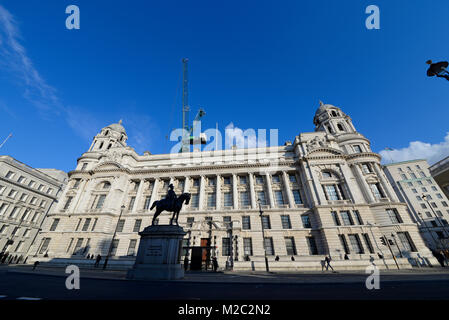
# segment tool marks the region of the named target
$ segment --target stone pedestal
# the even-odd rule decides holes
[[[180,264],[182,245],[182,241],[186,233],[184,231],[182,227],[173,225],[157,225],[147,227],[140,233],[141,238],[136,259],[133,268],[128,271],[127,278],[132,279],[163,280],[171,280],[182,279],[184,276],[184,271]]]

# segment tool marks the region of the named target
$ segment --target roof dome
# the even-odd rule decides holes
[[[324,104],[321,100],[320,102],[320,106],[317,110],[315,114],[315,116],[316,116],[330,108],[334,108],[339,109],[335,106],[330,104]]]
[[[122,125],[122,121],[121,119],[118,123],[114,123],[106,127],[107,128],[109,128],[115,131],[122,133],[126,135],[126,131],[124,127]]]

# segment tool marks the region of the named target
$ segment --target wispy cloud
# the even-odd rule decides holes
[[[444,138],[444,141],[434,144],[418,141],[410,142],[408,147],[392,150],[387,150],[379,151],[384,160],[396,162],[403,161],[418,159],[427,159],[428,163],[432,165],[438,161],[448,156],[449,156],[449,131]]]
[[[257,137],[255,129],[247,129],[244,131],[240,128],[236,127],[232,122],[226,126],[225,131],[225,148],[228,149],[232,148],[234,145],[238,148],[253,148],[257,147]]]
[[[25,48],[21,43],[21,37],[17,22],[12,14],[0,4],[0,69],[11,75],[19,87],[23,89],[23,97],[37,108],[42,118],[49,119],[55,116],[64,118],[67,123],[78,135],[86,140],[90,140],[98,133],[99,129],[106,125],[105,123],[83,108],[68,106],[63,103],[57,93],[57,91],[53,86],[49,85],[39,72],[28,55]],[[124,116],[123,120],[127,120],[131,142],[134,143],[137,149],[143,149],[147,148],[156,129],[154,122],[147,116],[131,115]],[[7,112],[6,106],[0,104],[0,108]],[[142,128],[148,128],[146,131]]]

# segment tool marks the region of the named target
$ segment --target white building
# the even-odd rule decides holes
[[[66,173],[62,171],[54,169],[34,169],[20,162],[9,156],[0,156],[0,252],[7,253],[11,256],[22,257],[22,262],[29,254],[34,254],[37,252],[29,252],[29,248],[36,237],[39,230],[49,210],[57,201],[63,190],[68,178]]]
[[[449,156],[445,158],[432,165],[429,169],[432,176],[446,195],[446,197],[449,197]]]
[[[421,238],[417,226],[407,212],[407,205],[400,201],[382,170],[379,155],[371,151],[369,140],[356,131],[350,117],[334,106],[321,103],[314,117],[315,132],[303,133],[295,137],[294,142],[274,147],[155,155],[145,152],[142,156],[126,144],[127,134],[121,122],[104,127],[94,139],[91,146],[78,160],[75,170],[69,173],[69,182],[64,192],[62,200],[52,211],[36,244],[40,244],[45,238],[45,249],[38,252],[48,252],[48,260],[55,262],[63,258],[77,259],[79,264],[86,255],[107,255],[111,246],[113,258],[110,264],[132,264],[139,242],[138,231],[149,225],[153,214],[149,209],[153,202],[164,197],[169,184],[173,183],[177,194],[187,192],[191,194],[191,202],[183,208],[179,218],[180,225],[188,232],[185,241],[186,246],[213,246],[221,268],[227,262],[237,270],[264,269],[264,245],[272,268],[277,270],[320,269],[324,255],[331,255],[335,266],[342,268],[365,268],[371,256],[378,260],[381,253],[386,259],[379,266],[396,266],[389,249],[381,243],[380,237],[395,235],[400,249],[393,245],[391,249],[398,257],[397,263],[405,267],[415,263],[418,256],[436,264],[435,260]],[[168,224],[170,215],[163,212],[159,224]],[[261,202],[263,217],[259,217],[258,198]],[[262,237],[261,218],[263,222],[265,238]],[[117,234],[111,245],[113,235],[117,228]]]
[[[429,166],[426,160],[413,160],[384,165],[384,170],[390,182],[393,186],[400,200],[407,203],[409,211],[413,220],[418,224],[420,230],[426,241],[428,246],[433,249],[444,249],[449,248],[449,243],[447,240],[449,237],[449,226],[447,222],[449,219],[449,201],[444,193],[431,175],[429,170]]]

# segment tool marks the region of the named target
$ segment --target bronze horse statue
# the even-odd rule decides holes
[[[173,212],[173,216],[170,220],[170,225],[172,225],[174,221],[177,226],[178,224],[178,219],[179,213],[181,210],[183,203],[189,204],[190,199],[192,194],[188,193],[182,193],[174,202],[174,203],[173,207],[170,207],[166,199],[159,200],[154,202],[151,207],[150,210],[152,210],[156,205],[156,211],[153,217],[152,221],[152,225],[154,225],[154,223],[157,217],[164,211]]]

